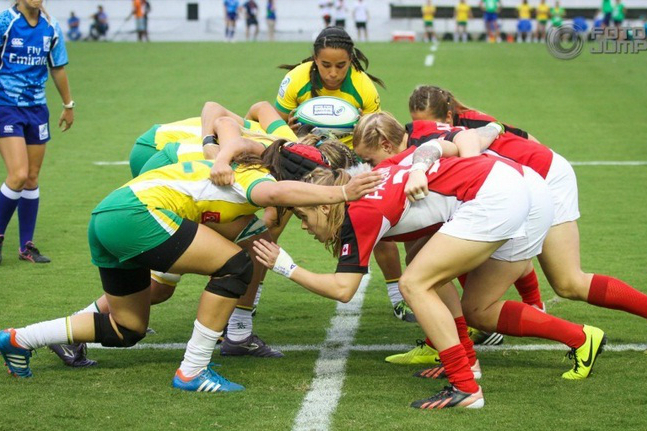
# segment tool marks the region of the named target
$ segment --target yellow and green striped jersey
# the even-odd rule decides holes
[[[143,206],[152,209],[163,209],[171,211],[181,217],[199,223],[208,221],[216,223],[228,223],[242,216],[255,213],[260,208],[251,200],[251,190],[259,183],[265,181],[277,181],[267,170],[258,167],[238,166],[234,167],[235,183],[231,186],[217,186],[209,179],[212,162],[203,160],[177,163],[147,172],[137,177],[112,193],[93,210],[93,214],[113,210]]]
[[[327,90],[318,81],[318,92],[320,96],[333,96],[346,100],[365,114],[380,111],[380,98],[375,86],[367,74],[357,70],[351,66],[339,90]],[[310,72],[313,62],[309,61],[299,65],[287,73],[280,86],[275,105],[278,110],[286,114],[297,108],[303,102],[311,98],[311,91]]]
[[[163,149],[166,144],[172,142],[176,142],[186,138],[197,138],[201,141],[202,136],[201,123],[201,117],[193,117],[190,118],[170,123],[160,125],[155,132],[154,143],[157,150]]]

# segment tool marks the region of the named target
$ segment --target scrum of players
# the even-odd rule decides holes
[[[561,297],[646,317],[646,295],[614,277],[584,272],[580,267],[578,191],[574,171],[566,160],[528,132],[461,104],[448,90],[426,85],[415,88],[408,101],[412,121],[404,126],[382,109],[375,85],[383,82],[366,71],[369,62],[344,30],[330,26],[315,39],[312,56],[288,69],[274,105],[263,101],[252,105],[243,118],[215,102],[206,102],[200,116],[154,126],[137,139],[129,158],[133,179],[108,195],[92,212],[88,237],[92,260],[99,270],[105,295],[69,316],[0,332],[0,351],[12,376],[31,377],[31,351],[48,345],[69,367],[85,367],[97,364],[86,356],[86,342],[96,342],[108,347],[132,347],[146,336],[151,306],[171,299],[183,273],[205,274],[205,289],[200,298],[193,331],[171,384],[181,390],[203,392],[241,391],[245,388],[214,371],[210,358],[220,341],[220,355],[280,358],[284,354],[254,334],[252,322],[268,268],[318,295],[345,302],[353,297],[367,271],[373,253],[383,274],[395,317],[419,324],[427,339],[408,352],[390,356],[387,362],[427,366],[414,376],[449,381],[448,387],[410,404],[417,409],[481,408],[485,398],[478,381],[483,374],[474,343],[499,344],[504,335],[550,339],[565,345],[573,365],[561,377],[571,380],[587,379],[607,341],[602,328],[552,317],[542,302],[532,259],[536,257],[553,290]],[[339,260],[335,272],[316,274],[295,264],[289,253],[276,244],[293,214],[301,221],[301,226]],[[511,284],[519,291],[521,301],[501,299]],[[341,124],[337,110],[355,111],[351,124]],[[406,267],[402,269],[396,243],[404,243]]]

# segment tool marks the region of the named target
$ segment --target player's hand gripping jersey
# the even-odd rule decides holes
[[[346,209],[345,218],[341,230],[341,251],[336,272],[349,272],[366,273],[373,248],[382,239],[405,241],[413,240],[434,233],[453,217],[459,206],[474,199],[496,164],[504,163],[513,166],[515,170],[508,168],[515,175],[521,176],[521,167],[487,156],[472,158],[449,158],[438,160],[426,174],[430,193],[426,198],[410,204],[404,193],[410,167],[398,164],[410,157],[415,148],[411,148],[396,156],[386,160],[374,169],[384,174],[384,180],[377,191],[351,203]]]
[[[485,153],[496,155],[523,165],[530,167],[544,178],[546,178],[552,163],[553,153],[550,149],[540,144],[521,137],[511,132],[507,132],[494,140]],[[444,123],[439,123],[432,121],[420,120],[406,125],[406,129],[409,137],[407,146],[418,146],[432,139],[443,139],[452,141],[459,132],[466,129],[462,127],[454,127]]]

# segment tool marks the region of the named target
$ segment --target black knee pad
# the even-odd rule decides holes
[[[123,338],[122,340],[113,328],[108,314],[94,313],[95,339],[105,347],[132,347],[145,337],[146,334],[141,334],[117,324],[118,329]]]
[[[231,258],[216,272],[212,276],[205,289],[206,291],[228,298],[239,298],[244,295],[251,281],[253,274],[253,263],[247,251],[242,250]]]

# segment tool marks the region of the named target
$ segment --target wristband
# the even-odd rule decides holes
[[[63,103],[62,106],[66,109],[73,109],[76,105],[74,101],[72,100],[67,104]]]
[[[505,129],[503,125],[501,123],[497,122],[490,122],[484,127],[489,127],[493,128],[497,131],[498,135],[502,135],[505,131]]]
[[[282,248],[280,248],[279,256],[277,258],[272,270],[277,273],[288,278],[290,278],[293,273],[297,267],[290,255]]]
[[[214,135],[208,135],[203,138],[202,145],[203,147],[209,145],[218,145],[218,141],[217,143],[216,138]]]
[[[418,170],[426,172],[430,167],[427,163],[423,162],[417,162],[411,166],[410,171],[414,171]]]

